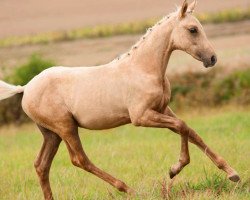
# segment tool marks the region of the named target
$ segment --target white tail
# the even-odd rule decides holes
[[[0,81],[0,101],[4,99],[6,99],[10,97],[16,95],[14,94],[22,93],[24,90],[24,86],[15,86],[2,81]]]

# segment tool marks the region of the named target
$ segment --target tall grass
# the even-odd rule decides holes
[[[0,47],[18,46],[22,45],[43,44],[54,42],[80,39],[93,38],[109,37],[117,35],[132,34],[136,34],[145,32],[145,30],[155,24],[159,18],[152,18],[146,20],[135,22],[122,23],[115,25],[101,25],[93,27],[87,27],[66,31],[58,31],[38,34],[32,35],[12,37],[5,38],[0,40]],[[206,13],[197,15],[198,19],[203,23],[215,23],[232,22],[250,19],[250,8],[245,9],[234,9],[222,11],[215,13]]]

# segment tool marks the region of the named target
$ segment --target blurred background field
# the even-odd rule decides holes
[[[241,183],[237,185],[228,182],[220,171],[196,148],[191,148],[191,164],[180,175],[176,180],[170,194],[171,199],[250,199],[250,178],[249,174],[250,158],[250,128],[249,124],[250,114],[250,0],[227,1],[205,0],[199,2],[195,13],[204,25],[204,28],[218,55],[218,63],[213,69],[205,69],[202,64],[183,52],[174,52],[167,69],[167,74],[171,81],[172,89],[172,99],[171,106],[176,113],[185,120],[204,137],[205,141],[229,161],[239,172],[243,179]],[[2,0],[0,4],[0,79],[16,84],[24,85],[34,76],[43,70],[54,65],[67,66],[89,66],[107,63],[130,48],[150,26],[163,16],[175,10],[175,5],[181,5],[181,0],[154,0],[134,1],[130,0],[122,1],[108,0],[94,1],[86,0],[60,1]],[[180,138],[166,130],[134,128],[129,125],[117,129],[98,132],[82,130],[82,140],[90,157],[97,165],[122,179],[138,191],[138,196],[134,199],[164,199],[163,179],[169,184],[168,169],[178,158]],[[42,195],[32,162],[42,143],[41,135],[33,124],[27,119],[20,106],[21,94],[0,103],[0,199],[42,199]],[[106,184],[91,175],[73,167],[70,162],[65,148],[63,144],[52,167],[51,180],[56,199],[126,199],[127,196],[117,192]]]

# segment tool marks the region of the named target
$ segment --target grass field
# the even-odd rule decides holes
[[[178,114],[191,126],[196,129],[208,144],[225,158],[239,173],[242,179],[241,183],[235,184],[227,180],[225,174],[217,169],[207,157],[197,148],[192,145],[190,146],[191,162],[174,181],[170,194],[170,199],[240,199],[244,200],[250,198],[250,122],[250,108],[237,108],[227,107],[221,109],[207,109],[196,112]],[[165,188],[164,184],[168,185],[170,181],[168,174],[169,167],[177,161],[179,153],[180,138],[168,130],[158,129],[135,128],[128,125],[115,129],[95,132],[89,131],[82,131],[81,136],[84,147],[88,155],[96,165],[120,179],[136,190],[138,195],[130,199],[163,199]],[[25,199],[38,200],[43,198],[33,164],[34,159],[42,143],[42,137],[34,125],[30,124],[19,127],[1,127],[0,133],[0,200]],[[68,154],[64,144],[62,144],[52,166],[51,173],[51,180],[54,197],[59,200],[74,199],[128,199],[127,195],[116,191],[115,189],[94,176],[74,167],[70,162]]]

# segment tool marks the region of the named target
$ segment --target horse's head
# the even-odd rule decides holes
[[[176,24],[173,30],[172,35],[172,42],[174,49],[184,51],[191,55],[196,59],[203,62],[205,67],[210,67],[214,66],[217,61],[216,55],[212,46],[208,40],[202,26],[195,16],[192,15],[192,14],[197,3],[197,0],[192,3],[189,6],[186,0],[185,0],[181,8],[176,16]]]

